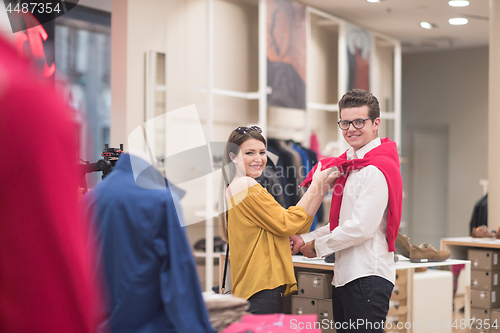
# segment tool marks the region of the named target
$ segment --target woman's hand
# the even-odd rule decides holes
[[[336,166],[334,167],[323,170],[321,170],[322,166],[321,162],[319,162],[316,169],[314,175],[313,173],[312,185],[318,186],[323,189],[327,190],[333,188],[335,181],[342,175]]]
[[[289,236],[291,248],[292,254],[293,255],[297,254],[302,246],[304,245],[304,242],[301,236],[299,235]]]

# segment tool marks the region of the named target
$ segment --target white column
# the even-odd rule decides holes
[[[206,206],[205,237],[206,241],[205,280],[205,291],[211,291],[213,286],[213,282],[214,262],[213,255],[214,219],[212,215],[215,203],[213,197],[214,183],[213,174],[206,175],[206,192],[205,190]],[[213,114],[214,100],[213,96],[214,84],[214,40],[213,21],[214,17],[213,8],[213,0],[207,0],[207,11],[208,25],[207,29],[208,37],[208,66],[207,89],[207,102],[206,125],[206,131],[205,135],[207,143],[213,142]]]
[[[110,132],[110,147],[119,147],[119,144],[123,143],[126,150],[127,142],[127,86],[127,64],[128,54],[127,50],[128,40],[128,0],[112,0],[113,15],[111,21],[111,80],[111,92],[112,98],[110,120],[111,125]]]
[[[259,92],[259,126],[262,128],[264,137],[267,137],[267,0],[259,0],[259,24],[258,22],[259,30]]]
[[[490,229],[495,230],[500,226],[500,206],[493,203],[500,202],[500,154],[498,154],[498,148],[500,145],[500,137],[498,134],[498,127],[500,123],[500,62],[497,60],[500,59],[500,0],[490,0],[490,26],[489,49],[489,105],[488,134],[488,167],[489,189],[488,200],[490,204],[488,206],[488,225]]]

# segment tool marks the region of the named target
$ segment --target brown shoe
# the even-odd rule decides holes
[[[493,238],[495,237],[495,233],[489,231],[487,226],[486,225],[482,225],[472,229],[472,237],[475,238]]]
[[[445,261],[451,254],[451,252],[447,250],[439,251],[435,250],[430,244],[424,243],[419,246],[413,245],[411,246],[410,255],[410,261],[415,263],[428,262],[436,262]]]
[[[395,245],[396,249],[396,253],[397,253],[409,258],[410,256],[410,252],[411,244],[408,237],[407,236],[400,233],[398,233],[398,235],[396,239],[396,243]]]
[[[500,239],[500,227],[499,227],[496,233],[495,237],[498,239]]]

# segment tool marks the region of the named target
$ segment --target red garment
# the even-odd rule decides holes
[[[0,37],[0,153],[1,159],[0,174],[0,332],[21,333],[39,332],[62,333],[96,332],[98,323],[97,313],[102,309],[97,284],[91,277],[95,268],[93,251],[88,248],[89,228],[80,218],[77,199],[77,155],[76,136],[68,109],[46,80],[34,73],[35,66],[26,59],[21,59],[13,47]]]
[[[338,226],[338,222],[342,200],[344,186],[350,171],[357,170],[369,165],[377,167],[385,176],[388,186],[389,210],[388,210],[387,233],[388,247],[390,252],[395,251],[395,242],[399,229],[402,213],[402,201],[403,185],[400,170],[399,158],[396,144],[388,138],[381,139],[381,144],[368,152],[362,159],[347,160],[347,151],[338,157],[327,158],[321,161],[323,169],[337,166],[344,175],[337,180],[334,188],[329,219],[330,223],[330,231]],[[317,166],[315,166],[300,186],[309,186]]]
[[[312,133],[310,137],[310,149],[317,154],[318,159],[320,159],[322,155],[321,154],[319,142],[317,135],[314,133]]]

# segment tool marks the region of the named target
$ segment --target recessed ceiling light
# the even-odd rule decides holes
[[[368,2],[373,3],[378,3],[382,1],[380,0],[365,0]]]
[[[449,6],[456,7],[464,7],[469,5],[469,1],[457,0],[453,0],[448,2]]]
[[[422,28],[427,29],[432,29],[436,27],[436,25],[428,22],[421,22],[420,25]]]
[[[448,20],[451,25],[464,25],[468,23],[468,19],[464,18],[452,18]]]

